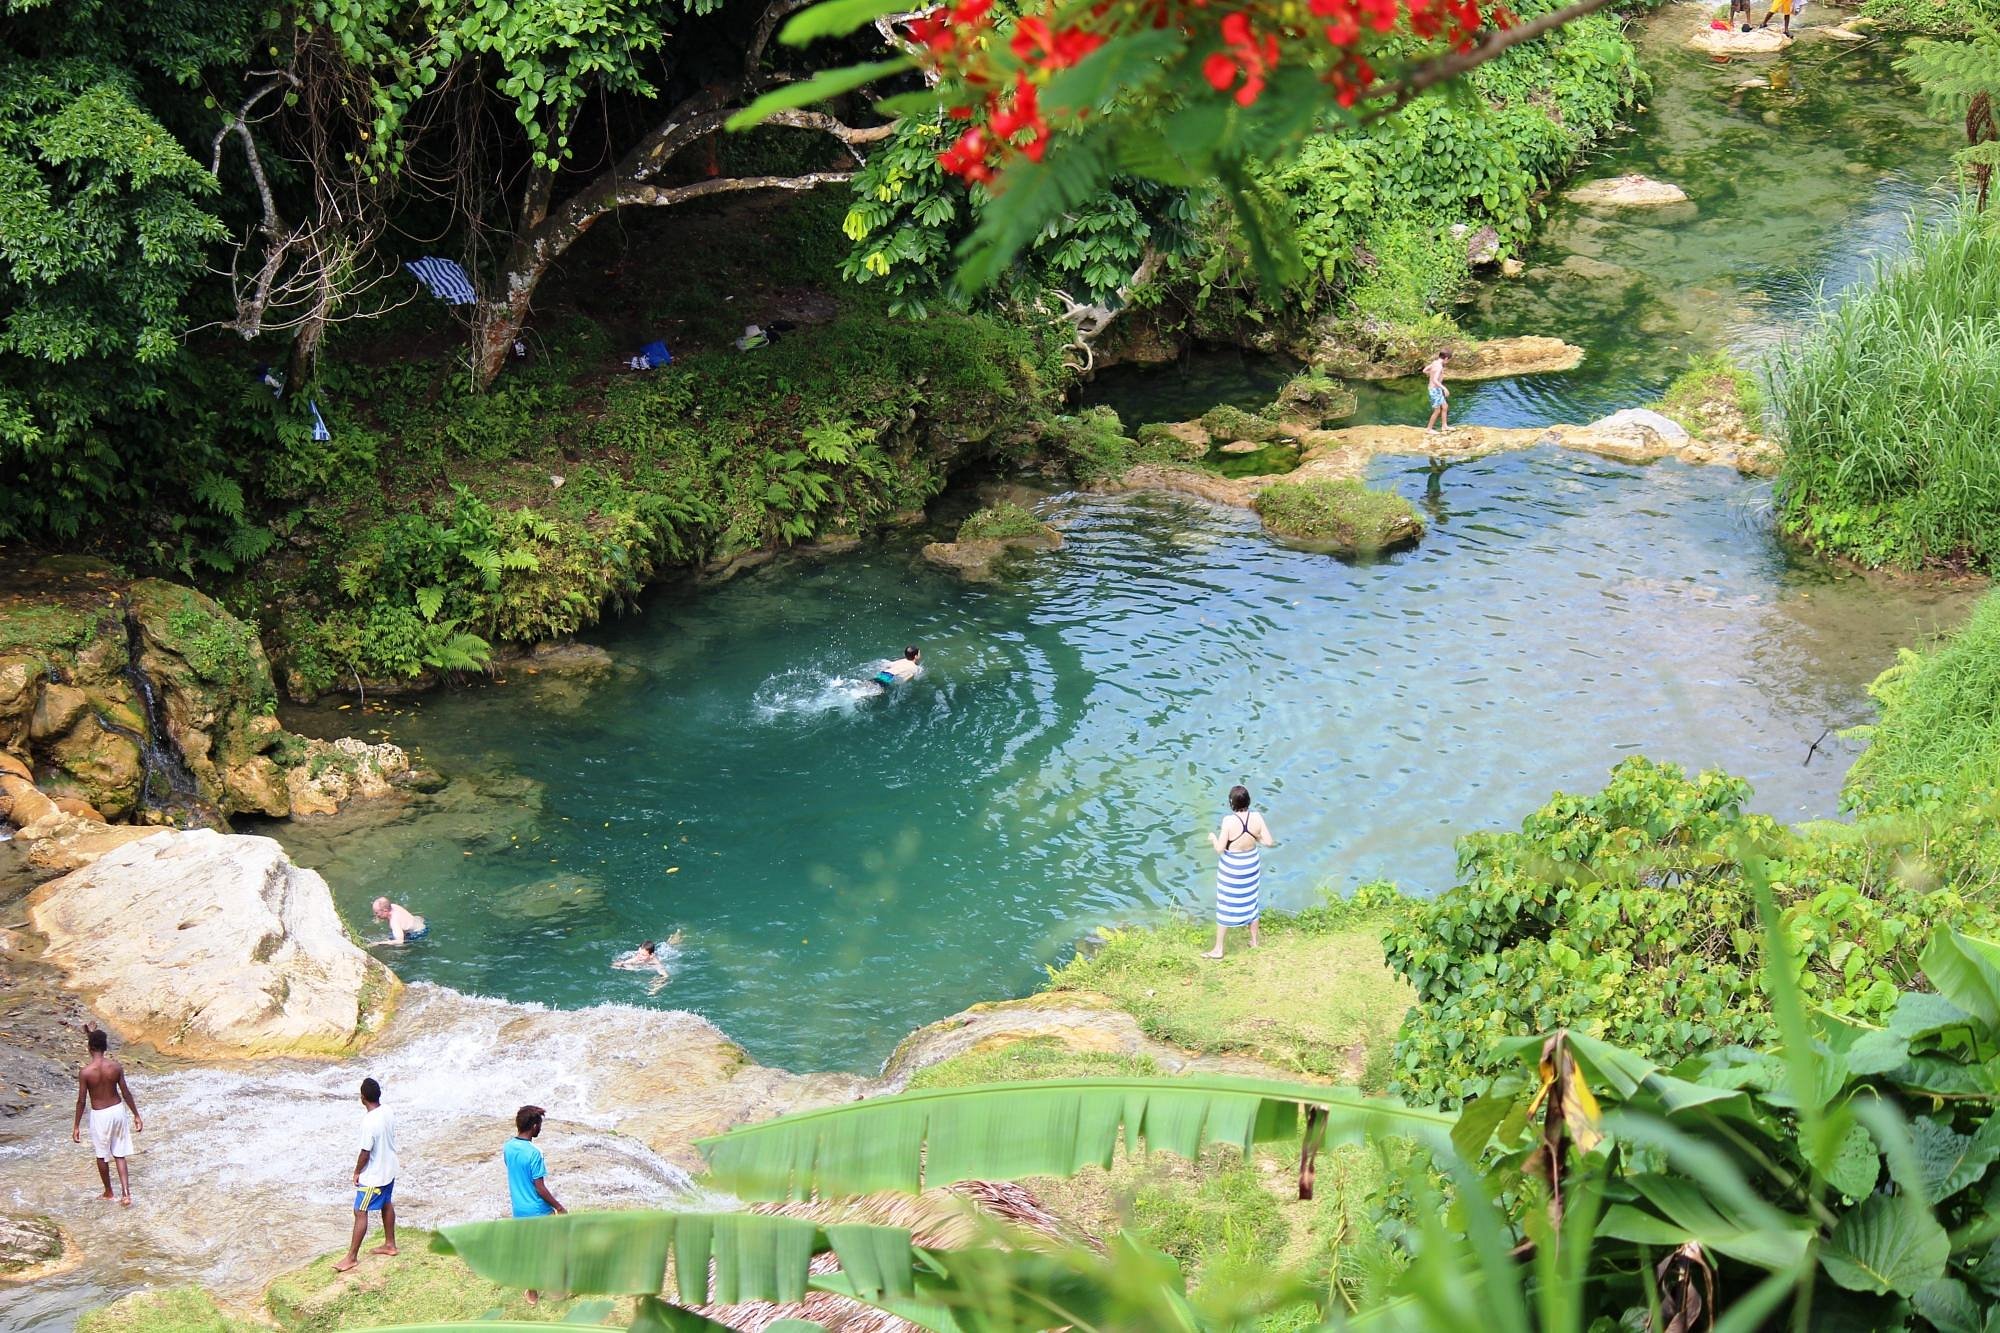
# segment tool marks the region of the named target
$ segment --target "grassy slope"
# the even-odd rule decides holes
[[[1051,990],[1096,990],[1132,1014],[1150,1036],[1196,1053],[1247,1055],[1282,1070],[1351,1082],[1379,1092],[1385,1084],[1390,1043],[1412,996],[1406,985],[1384,966],[1378,920],[1330,905],[1292,916],[1265,914],[1262,948],[1250,951],[1241,931],[1233,933],[1227,958],[1215,962],[1198,956],[1212,941],[1212,929],[1203,922],[1113,932],[1095,957],[1077,959],[1052,975]]]
[[[222,1309],[204,1290],[188,1287],[137,1294],[84,1316],[76,1333],[246,1333],[273,1325],[285,1333],[338,1333],[342,1330],[399,1324],[503,1320],[561,1322],[580,1312],[580,1322],[626,1324],[631,1314],[629,1301],[599,1311],[596,1301],[544,1299],[539,1306],[529,1306],[520,1294],[472,1275],[458,1259],[428,1253],[429,1233],[405,1228],[398,1234],[403,1254],[392,1260],[365,1256],[362,1266],[350,1275],[334,1275],[331,1266],[338,1254],[328,1254],[272,1283],[261,1319]]]

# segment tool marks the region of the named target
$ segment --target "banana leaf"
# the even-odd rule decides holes
[[[782,1303],[798,1301],[808,1290],[808,1266],[815,1255],[831,1250],[851,1269],[847,1278],[860,1299],[907,1298],[912,1292],[913,1249],[909,1230],[849,1223],[823,1229],[804,1219],[748,1213],[619,1211],[473,1223],[439,1229],[432,1241],[434,1251],[460,1256],[477,1274],[504,1285],[604,1295],[655,1295],[662,1289],[669,1255],[673,1257],[678,1301],[690,1305],[760,1300]]]
[[[1447,1149],[1454,1114],[1361,1095],[1352,1089],[1220,1076],[1182,1078],[1100,1078],[993,1084],[975,1088],[927,1090],[790,1115],[697,1142],[716,1184],[748,1199],[793,1199],[888,1190],[911,1192],[969,1179],[1012,1179],[1037,1175],[1068,1176],[1084,1166],[1109,1166],[1121,1144],[1129,1151],[1161,1149],[1192,1159],[1208,1144],[1230,1144],[1247,1153],[1256,1144],[1295,1140],[1300,1134],[1302,1107],[1325,1113],[1329,1142],[1354,1141],[1371,1134],[1413,1138]]]

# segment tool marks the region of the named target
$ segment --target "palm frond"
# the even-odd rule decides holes
[[[1195,1078],[1105,1078],[993,1084],[975,1088],[928,1090],[795,1114],[697,1142],[718,1185],[751,1199],[803,1199],[815,1194],[861,1194],[889,1188],[909,1193],[971,1179],[1012,1179],[1035,1175],[1066,1176],[1087,1165],[1109,1166],[1121,1143],[1128,1151],[1162,1149],[1192,1159],[1211,1143],[1234,1145],[1246,1153],[1256,1144],[1292,1140],[1300,1135],[1302,1109],[1315,1121],[1304,1166],[1318,1145],[1320,1121],[1336,1143],[1371,1135],[1412,1137],[1445,1147],[1456,1115],[1362,1095],[1351,1089],[1219,1076]]]
[[[692,1305],[749,1301],[796,1302],[806,1294],[812,1258],[830,1249],[850,1271],[849,1280],[862,1298],[909,1296],[915,1255],[908,1229],[860,1224],[818,1225],[799,1218],[746,1213],[632,1211],[576,1213],[529,1219],[471,1223],[440,1229],[431,1242],[435,1252],[458,1255],[477,1274],[505,1285],[607,1295],[654,1295],[662,1290],[671,1256],[679,1302]]]

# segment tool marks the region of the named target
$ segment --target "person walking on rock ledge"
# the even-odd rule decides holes
[[[333,1264],[334,1273],[348,1272],[358,1265],[361,1246],[369,1231],[369,1212],[379,1213],[383,1223],[384,1243],[370,1251],[371,1255],[396,1256],[394,1191],[399,1165],[394,1139],[394,1115],[381,1105],[381,1088],[375,1079],[367,1076],[360,1084],[360,1098],[365,1110],[352,1180],[356,1188],[350,1246],[345,1258]]]
[[[1228,797],[1229,811],[1218,830],[1208,836],[1219,857],[1216,886],[1216,932],[1214,948],[1202,956],[1215,959],[1223,958],[1227,929],[1248,926],[1251,949],[1259,946],[1260,891],[1262,874],[1260,845],[1267,847],[1276,845],[1263,816],[1250,810],[1250,793],[1240,784],[1232,788]]]
[[[1440,349],[1438,353],[1423,369],[1428,381],[1429,402],[1432,410],[1425,429],[1427,434],[1437,433],[1440,428],[1449,432],[1449,390],[1444,381],[1445,372],[1450,358],[1450,349]]]
[[[109,1056],[107,1032],[86,1023],[88,1060],[80,1072],[72,1142],[80,1142],[87,1108],[90,1139],[103,1188],[102,1199],[112,1200],[111,1167],[115,1160],[121,1206],[132,1206],[127,1161],[132,1152],[132,1135],[144,1127],[120,1063]]]

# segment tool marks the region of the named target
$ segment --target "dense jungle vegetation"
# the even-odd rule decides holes
[[[1262,221],[1250,231],[1217,189],[1124,176],[1059,212],[997,285],[971,297],[951,285],[951,259],[992,199],[941,169],[939,112],[882,120],[854,95],[732,135],[722,121],[756,90],[879,47],[873,29],[801,52],[769,40],[782,8],[750,3],[469,4],[433,0],[66,6],[11,0],[0,80],[0,307],[0,541],[89,550],[197,583],[258,623],[296,693],[482,665],[492,645],[571,633],[660,573],[768,545],[863,531],[919,508],[964,460],[1000,449],[1091,469],[1136,454],[1124,425],[1069,423],[1061,403],[1085,350],[1074,314],[1128,309],[1168,330],[1223,338],[1324,317],[1371,350],[1437,334],[1468,277],[1465,229],[1493,228],[1502,255],[1527,235],[1541,193],[1634,97],[1641,82],[1617,17],[1592,14],[1474,70],[1465,96],[1426,99],[1359,129],[1328,126],[1251,168]],[[471,303],[447,306],[399,266],[424,255],[454,259],[472,281]],[[655,339],[671,345],[673,366],[637,374],[624,363]],[[750,323],[783,329],[771,345],[740,353],[733,342]],[[1260,283],[1255,257],[1276,245],[1298,262]]]

